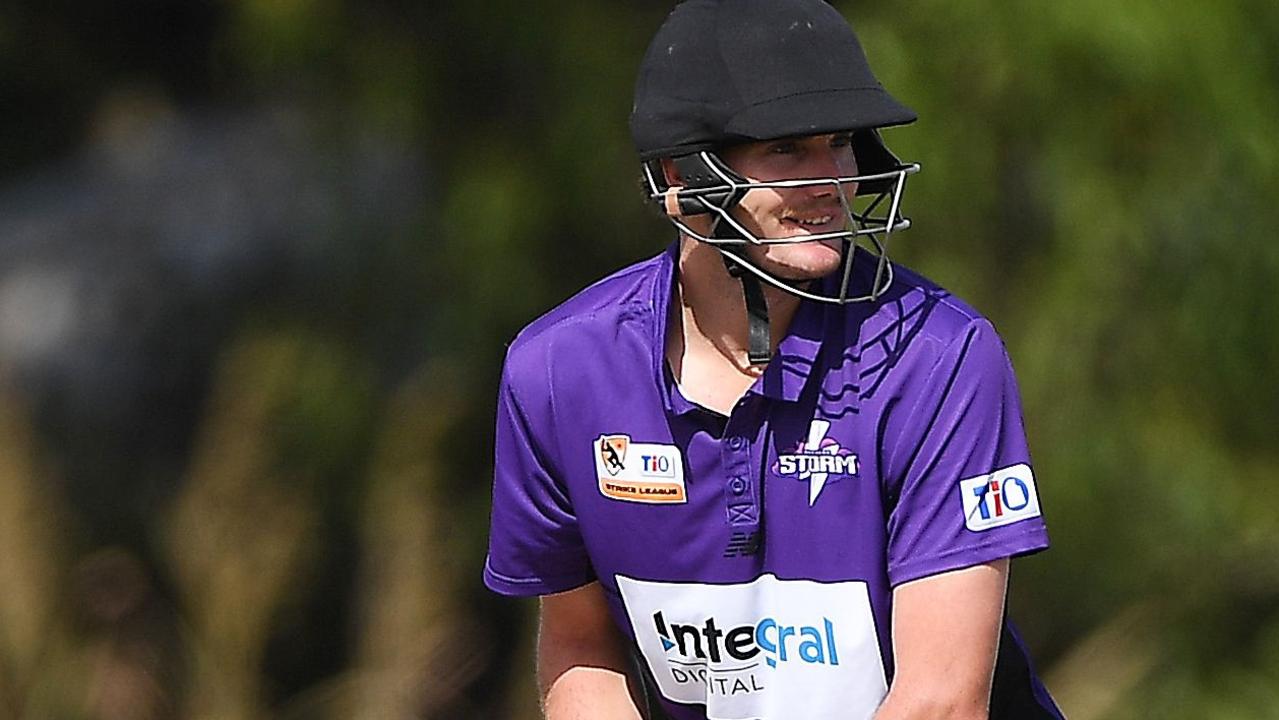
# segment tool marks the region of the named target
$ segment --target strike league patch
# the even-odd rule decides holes
[[[665,503],[683,503],[687,501],[681,452],[676,446],[651,443],[634,443],[627,434],[602,435],[592,443],[600,493],[607,497],[623,501],[660,504]]]

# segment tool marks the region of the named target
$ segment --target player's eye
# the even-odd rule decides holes
[[[848,147],[852,145],[853,134],[851,133],[841,133],[833,135],[830,142],[831,147]]]
[[[771,144],[768,149],[769,153],[783,155],[792,154],[796,152],[798,148],[797,144],[792,141],[779,141]]]

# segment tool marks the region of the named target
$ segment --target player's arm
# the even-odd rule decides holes
[[[628,677],[629,662],[624,648],[624,641],[610,618],[603,592],[597,581],[579,588],[541,598],[537,656],[538,678],[546,720],[639,720],[640,716]]]
[[[1004,559],[899,584],[893,595],[892,631],[896,673],[886,698],[874,720],[984,720],[988,717],[991,686],[1002,622],[1009,563]]]

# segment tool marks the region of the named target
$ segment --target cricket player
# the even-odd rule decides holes
[[[885,240],[910,225],[900,210],[906,180],[919,166],[899,161],[882,141],[880,129],[912,122],[916,115],[881,88],[845,18],[821,0],[688,0],[678,5],[658,31],[641,63],[630,124],[650,200],[678,231],[668,250],[591,285],[523,330],[509,348],[499,392],[492,525],[484,580],[496,593],[541,597],[537,661],[544,714],[549,720],[1017,719],[1061,718],[1004,611],[1010,559],[1048,547],[1013,371],[999,336],[979,313],[931,281],[887,260]]]

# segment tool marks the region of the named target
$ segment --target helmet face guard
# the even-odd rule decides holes
[[[850,176],[761,181],[748,180],[727,166],[715,153],[706,150],[672,159],[686,185],[669,185],[658,160],[642,164],[650,199],[681,233],[716,247],[728,261],[776,288],[805,299],[834,304],[874,301],[892,285],[893,273],[886,249],[888,235],[910,227],[910,221],[901,214],[901,200],[907,176],[919,171],[919,164],[903,164],[890,154],[873,131],[856,132],[854,144],[867,149],[867,160],[875,160],[876,171]],[[756,236],[733,215],[734,208],[749,192],[766,189],[787,190],[831,185],[843,210],[845,221],[843,230],[779,238]],[[831,292],[824,293],[771,274],[749,259],[746,247],[838,240],[844,244],[839,282]],[[858,293],[851,288],[856,245],[861,245],[877,263],[870,287]],[[688,224],[688,216],[708,215],[711,221],[710,230],[702,233]]]

